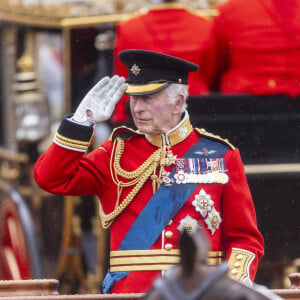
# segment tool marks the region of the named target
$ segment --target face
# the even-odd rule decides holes
[[[166,89],[162,90],[162,91],[148,95],[136,96],[130,96],[130,107],[132,116],[136,127],[142,132],[148,134],[157,134],[166,133],[174,127],[180,122],[181,116],[181,108],[183,104],[183,97],[179,96],[175,103],[169,103],[168,97]]]

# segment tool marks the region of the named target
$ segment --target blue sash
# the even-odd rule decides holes
[[[149,201],[137,218],[127,233],[120,245],[118,250],[141,250],[150,249],[162,232],[168,223],[178,212],[199,184],[200,183],[177,184],[175,183],[171,186],[161,185],[159,188]],[[195,144],[184,154],[183,158],[212,158],[223,157],[228,150],[228,146],[219,142],[203,137]],[[131,271],[124,271],[122,272],[109,272],[107,273],[103,282],[103,289],[104,293],[108,293],[115,282],[127,276]],[[172,172],[168,175],[172,179],[177,169],[173,168]],[[202,149],[206,149],[208,154],[204,155],[199,155]],[[198,155],[194,153],[198,151]]]

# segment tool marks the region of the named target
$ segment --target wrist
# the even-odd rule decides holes
[[[86,126],[89,126],[90,127],[95,125],[95,123],[87,119],[83,121],[77,119],[73,116],[70,118],[67,119],[70,120],[70,121],[75,123],[78,124]]]

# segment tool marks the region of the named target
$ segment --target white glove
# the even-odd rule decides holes
[[[103,78],[88,92],[79,105],[74,114],[72,118],[75,122],[81,123],[86,125],[92,122],[93,124],[104,121],[108,120],[111,116],[114,110],[116,104],[120,99],[124,93],[127,85],[125,83],[125,78],[116,75],[111,78],[107,76]]]

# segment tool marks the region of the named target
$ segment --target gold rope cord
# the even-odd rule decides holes
[[[115,208],[111,213],[105,214],[100,204],[100,215],[103,227],[107,228],[111,225],[113,221],[131,202],[147,180],[151,175],[155,174],[157,168],[160,164],[165,155],[165,151],[161,148],[155,151],[140,167],[135,170],[130,172],[123,169],[120,164],[120,160],[122,155],[124,151],[124,142],[121,138],[117,138],[113,146],[111,159],[110,164],[110,170],[112,179],[118,188],[118,193]],[[130,186],[134,186],[133,188],[120,205],[119,203],[123,187],[128,187]],[[118,179],[118,175],[124,178],[129,179],[134,179],[128,182],[124,182]]]

